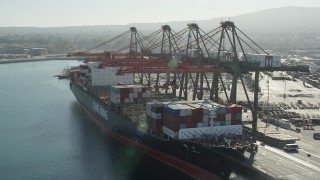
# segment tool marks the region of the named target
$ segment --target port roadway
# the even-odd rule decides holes
[[[257,153],[251,152],[246,152],[244,156],[248,159],[245,163],[249,165],[270,176],[275,179],[308,179],[319,179],[320,175],[320,155],[319,151],[312,151],[308,150],[308,145],[309,147],[316,143],[319,148],[319,142],[314,142],[312,136],[305,136],[311,139],[304,143],[298,142],[300,149],[296,152],[289,153],[284,151],[281,149],[273,147],[267,145],[263,146],[260,145]],[[309,158],[308,154],[312,155]],[[257,143],[260,144],[260,142]]]

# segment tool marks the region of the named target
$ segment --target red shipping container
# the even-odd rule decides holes
[[[181,120],[181,118],[175,117],[170,115],[166,113],[163,113],[163,117],[164,121],[171,122],[169,123],[179,124]]]
[[[192,116],[185,116],[184,118],[186,119],[186,123],[192,123]]]
[[[231,120],[231,125],[240,125],[241,123],[241,121],[237,120]]]
[[[224,121],[226,118],[226,114],[224,113],[220,114],[217,114],[217,121]]]
[[[194,123],[198,123],[202,121],[202,116],[191,116],[191,122]],[[200,117],[201,117],[201,118],[200,119]]]
[[[232,113],[231,116],[231,120],[236,120],[237,118],[237,114],[236,113]]]
[[[241,113],[242,111],[242,106],[240,106],[236,104],[233,104],[227,108],[231,107],[229,108],[231,108],[231,111],[229,112],[234,113]]]
[[[163,113],[163,119],[166,120],[168,119],[169,115],[167,113]]]
[[[232,113],[233,108],[230,106],[228,107],[226,107],[226,113]]]
[[[192,109],[192,115],[195,116],[199,113],[198,112],[197,109]]]
[[[168,114],[164,113],[162,115],[163,120],[166,121],[168,118]]]
[[[120,99],[121,97],[125,98],[129,98],[129,94],[127,93],[121,93],[120,95]]]
[[[186,120],[185,116],[183,116],[178,119],[180,119],[179,122],[183,124],[186,124],[187,122],[187,118]]]
[[[156,109],[156,113],[163,113],[163,107],[157,107]]]
[[[242,107],[241,106],[237,106],[236,108],[235,106],[235,113],[242,113]]]
[[[242,107],[236,104],[231,104],[233,105],[228,106],[226,110],[227,113],[238,113],[242,112]]]
[[[166,121],[164,121],[164,126],[174,131],[178,131],[180,128],[180,124],[177,124]]]
[[[180,122],[181,123],[185,123],[183,124],[191,123],[192,119],[191,116],[181,116],[180,118],[179,116]]]
[[[154,120],[152,121],[151,122],[152,126],[152,130],[158,132],[162,129],[161,128],[162,124],[160,120]]]
[[[196,128],[197,127],[197,123],[188,123],[187,125],[186,123],[186,128]]]

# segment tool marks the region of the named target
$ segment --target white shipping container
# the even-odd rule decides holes
[[[151,97],[151,93],[149,92],[142,92],[142,97],[145,98]]]
[[[203,122],[205,123],[209,122],[209,116],[207,115],[203,115]]]
[[[209,110],[204,108],[203,109],[203,115],[209,115]]]
[[[226,125],[231,125],[231,120],[226,120]]]
[[[133,91],[134,93],[138,92],[138,87],[133,87]]]
[[[191,102],[187,104],[185,104],[189,106],[197,109],[202,108],[201,105],[193,103],[195,102],[193,101]],[[198,102],[198,101],[197,100],[197,102]]]
[[[152,118],[155,119],[156,119],[156,113],[152,112],[150,112]]]
[[[88,73],[89,71],[89,69],[82,69],[81,67],[80,72],[81,73]]]
[[[159,119],[157,120],[162,119],[162,114],[161,113],[157,113],[151,112],[151,117],[155,119]]]
[[[186,124],[182,124],[184,123],[180,124],[180,129],[182,129],[186,128]]]
[[[197,123],[197,127],[203,127],[203,123],[199,122],[201,123]]]
[[[162,113],[156,113],[156,119],[160,119],[158,120],[162,119]]]
[[[216,117],[217,115],[216,110],[214,109],[209,109],[208,113],[209,111],[208,115],[211,117]]]
[[[180,116],[186,116],[186,111],[183,109],[179,109],[180,113],[179,111]]]
[[[98,67],[100,63],[101,62],[88,62],[87,64],[90,69],[93,69],[94,67],[94,69],[98,68]]]
[[[147,109],[146,114],[151,117],[152,117],[152,112],[148,110]]]
[[[147,111],[151,111],[152,104],[155,104],[153,103],[147,102],[146,107],[146,109]]]
[[[112,92],[111,93],[111,99],[112,97],[115,98],[120,98],[120,94],[119,94]]]
[[[179,107],[180,112],[180,116],[191,116],[192,114],[192,107],[188,106],[184,104],[177,104],[178,109]]]
[[[209,127],[209,123],[207,122],[203,122],[202,126],[203,124],[203,127]]]
[[[231,121],[231,114],[230,113],[226,113],[226,121]]]

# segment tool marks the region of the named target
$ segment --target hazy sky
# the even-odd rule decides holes
[[[183,20],[202,20],[220,17],[229,17],[241,14],[265,9],[289,6],[320,7],[320,0],[157,0],[68,0],[0,0],[0,27],[9,26],[31,26],[44,27],[67,26],[94,25],[109,25],[124,24],[140,22],[163,22]]]

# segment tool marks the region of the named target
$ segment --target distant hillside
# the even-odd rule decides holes
[[[173,30],[177,32],[182,29],[186,28],[188,23],[198,23],[199,27],[205,31],[212,30],[220,26],[221,21],[231,20],[240,29],[263,48],[271,51],[284,53],[288,51],[297,49],[316,50],[320,50],[320,8],[300,7],[284,7],[282,8],[270,9],[244,14],[238,16],[230,17],[215,18],[206,20],[194,21],[177,21],[158,23],[136,23],[124,25],[107,25],[85,26],[56,27],[52,28],[38,27],[0,27],[0,53],[23,53],[23,49],[35,47],[47,47],[50,53],[56,54],[87,49],[95,46],[106,40],[116,36],[134,26],[141,32],[146,35],[159,29],[166,24],[170,25]]]
[[[215,18],[207,20],[191,21],[177,21],[158,23],[135,23],[124,25],[107,25],[85,26],[56,27],[52,28],[24,27],[0,27],[0,33],[18,33],[16,34],[25,33],[68,33],[66,34],[75,33],[92,33],[126,31],[132,26],[136,26],[141,31],[153,31],[159,29],[162,25],[166,24],[170,25],[173,29],[177,30],[185,28],[187,23],[193,22],[198,23],[201,29],[213,29],[219,26],[220,20],[229,20],[234,21],[236,25],[241,29],[249,31],[266,32],[303,32],[301,31],[319,32],[320,28],[319,18],[320,20],[320,8],[304,7],[285,7],[281,8],[270,9],[239,15],[240,16]]]
[[[281,32],[286,32],[291,31],[297,32],[306,31],[315,32],[319,32],[320,28],[320,22],[319,24],[320,14],[320,8],[302,7],[287,7],[283,8],[270,9],[246,14],[245,14],[232,18],[236,23],[240,27],[250,30],[257,30],[262,32],[266,31]]]

